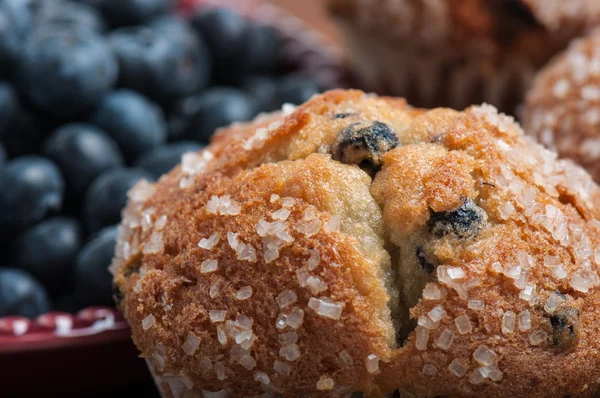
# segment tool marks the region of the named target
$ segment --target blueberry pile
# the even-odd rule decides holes
[[[291,65],[283,56],[281,37],[271,28],[248,20],[227,9],[200,10],[184,19],[174,13],[175,0],[0,0],[0,249],[3,255],[0,265],[0,316],[15,315],[33,317],[50,310],[75,311],[87,305],[111,305],[111,276],[106,270],[111,260],[121,210],[126,202],[126,192],[140,179],[155,180],[178,163],[183,153],[198,150],[207,144],[216,128],[238,121],[250,120],[260,112],[276,110],[285,102],[299,104],[322,89],[309,75]]]

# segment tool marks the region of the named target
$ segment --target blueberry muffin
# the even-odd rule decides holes
[[[421,106],[449,106],[459,109],[474,103],[487,102],[509,112],[519,103],[535,72],[572,39],[600,21],[600,2],[593,0],[412,0],[328,0],[328,7],[338,26],[349,51],[350,64],[361,84],[374,92],[404,96],[413,104]]]
[[[182,164],[153,184],[143,182],[134,187],[120,227],[114,265],[115,296],[132,329],[133,340],[150,365],[164,396],[255,396],[274,393],[283,396],[342,396],[356,392],[377,398],[398,389],[421,396],[552,397],[592,396],[600,381],[600,323],[595,309],[600,305],[598,269],[600,224],[596,219],[600,203],[599,189],[584,170],[533,142],[512,119],[487,106],[475,106],[461,112],[446,109],[422,110],[409,107],[404,100],[367,95],[359,91],[331,91],[297,108],[285,106],[282,111],[220,130],[205,151],[183,155]]]
[[[536,136],[541,143],[555,151],[562,157],[570,158],[586,168],[596,181],[600,181],[600,29],[596,29],[584,38],[577,40],[540,72],[527,94],[524,109],[524,126],[526,131]]]

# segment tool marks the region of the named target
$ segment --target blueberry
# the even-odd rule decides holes
[[[435,265],[427,259],[427,257],[424,249],[423,246],[419,245],[416,249],[416,256],[418,261],[421,268],[425,274],[432,274],[435,269]]]
[[[250,75],[242,81],[241,88],[251,96],[253,97],[257,104],[257,108],[261,111],[272,111],[279,107],[276,99],[277,85],[277,81],[272,77],[264,75]]]
[[[7,82],[0,82],[0,137],[2,137],[2,133],[12,117],[16,113],[19,108],[19,103],[17,93],[11,84]],[[1,54],[0,57],[1,60]]]
[[[0,130],[0,141],[2,141],[9,155],[13,157],[29,154],[33,154],[39,152],[40,147],[43,140],[44,131],[37,117],[30,111],[19,106],[9,119],[3,130]]]
[[[192,26],[196,31],[206,42],[211,52],[214,63],[214,72],[218,80],[228,79],[231,78],[234,71],[238,71],[241,67],[240,58],[245,42],[244,36],[246,33],[247,22],[242,17],[233,11],[223,8],[214,8],[207,11],[202,11],[192,16],[191,21]]]
[[[180,27],[175,27],[175,22],[171,19],[156,21],[157,28],[145,27],[135,27],[123,28],[113,32],[108,39],[119,60],[119,85],[137,91],[162,104],[168,104],[181,97],[193,94],[208,84],[210,69],[210,63],[206,47],[182,21]]]
[[[453,234],[459,238],[468,238],[476,236],[482,228],[485,222],[486,212],[475,204],[472,199],[466,198],[461,206],[456,210],[448,212],[431,212],[428,224],[428,228],[430,233],[439,238],[449,234]]]
[[[253,118],[256,113],[256,106],[250,97],[235,88],[218,87],[206,91],[198,95],[186,98],[176,104],[169,122],[170,135],[176,136],[207,143],[217,128],[225,126],[237,121],[245,121]]]
[[[51,304],[47,293],[42,285],[34,279],[31,275],[24,271],[12,268],[0,268],[0,318],[6,316],[15,315],[33,318],[47,312],[51,309]]]
[[[2,169],[6,162],[7,156],[6,151],[1,143],[0,144],[0,169]]]
[[[22,44],[33,26],[33,16],[29,6],[29,0],[2,0],[0,4],[0,66],[1,74],[9,74],[15,66],[21,52]]]
[[[88,231],[93,232],[98,230],[103,227],[114,224],[119,223],[122,208],[126,205],[127,199],[127,191],[138,181],[143,178],[150,180],[154,180],[153,175],[148,172],[141,169],[131,169],[117,168],[106,171],[96,178],[87,190],[85,195],[83,207],[83,217]]]
[[[118,66],[117,60],[104,39],[91,31],[43,28],[35,30],[24,45],[19,76],[19,83],[24,93],[40,110],[62,118],[73,117],[89,110],[95,106],[116,82]]]
[[[23,156],[8,162],[4,168],[0,170],[0,221],[0,231],[9,232],[18,230],[40,221],[47,215],[60,209],[62,204],[64,184],[63,179],[57,166],[49,160],[38,156]]]
[[[73,218],[55,217],[42,222],[25,231],[17,240],[15,246],[15,261],[18,267],[29,272],[53,292],[57,292],[65,287],[70,279],[72,267],[75,258],[82,244],[82,229],[78,220]]]
[[[400,145],[400,143],[394,131],[387,125],[378,121],[370,122],[361,121],[351,124],[342,130],[334,143],[332,155],[334,159],[346,164],[357,164],[366,171],[370,173],[376,172],[382,166],[382,157],[384,153]]]
[[[81,123],[72,123],[60,127],[49,137],[43,146],[42,153],[57,164],[65,177],[68,191],[77,196],[82,195],[94,179],[103,172],[123,164],[123,157],[115,141],[103,131],[93,125]]]
[[[312,78],[299,74],[291,74],[280,79],[276,94],[278,102],[277,106],[279,107],[285,103],[289,103],[297,105],[301,104],[309,100],[312,96],[322,91],[319,86]]]
[[[117,27],[143,24],[149,21],[158,15],[165,14],[171,10],[175,0],[98,0],[97,2],[105,18],[113,27]]]
[[[111,263],[116,242],[117,230],[117,226],[111,226],[101,230],[95,237],[82,248],[75,261],[74,276],[78,306],[95,305],[103,304],[108,305],[112,304],[111,296],[112,294],[112,277],[108,270],[108,268]]]
[[[66,2],[50,1],[47,5],[54,4],[56,6],[47,6],[42,9],[36,19],[37,26],[46,26],[51,25],[64,28],[86,29],[94,32],[101,33],[106,29],[104,21],[100,12],[91,6],[84,3],[79,3],[70,1]]]
[[[183,154],[189,152],[196,152],[204,147],[198,143],[190,141],[181,141],[178,142],[159,147],[145,154],[135,161],[135,166],[144,169],[153,174],[156,179],[168,172],[180,162]]]
[[[282,55],[281,47],[282,47],[279,35],[271,28],[262,24],[248,23],[244,29],[242,48],[240,56],[240,64],[243,68],[244,73],[254,72],[269,73],[277,70]]]
[[[133,91],[122,89],[113,92],[105,97],[91,117],[90,121],[105,131],[117,142],[127,161],[131,162],[140,155],[166,142],[166,126],[161,109],[145,97]]]

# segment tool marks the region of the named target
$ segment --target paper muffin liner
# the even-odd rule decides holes
[[[391,43],[366,34],[354,25],[344,21],[337,21],[339,29],[349,49],[349,65],[360,87],[379,94],[405,97],[411,105],[430,108],[441,106],[463,109],[469,105],[487,102],[504,111],[513,112],[522,99],[538,68],[525,55],[515,54],[499,57],[487,42],[472,43],[468,48],[437,48],[433,51],[402,43]]]

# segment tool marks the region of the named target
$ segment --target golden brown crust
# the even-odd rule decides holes
[[[535,136],[546,146],[558,152],[561,157],[570,158],[584,167],[598,182],[600,178],[600,107],[600,54],[598,50],[600,43],[600,30],[595,30],[586,37],[576,41],[564,52],[559,55],[539,73],[527,95],[524,110],[524,126],[526,131]]]
[[[164,393],[178,396],[181,391],[226,390],[241,397],[276,391],[285,396],[341,396],[353,390],[377,397],[399,388],[426,395],[511,397],[588,396],[597,389],[600,326],[593,311],[600,303],[597,278],[599,190],[585,172],[527,140],[514,122],[489,107],[473,107],[462,113],[444,109],[428,111],[412,109],[403,100],[380,98],[357,91],[333,91],[315,98],[301,107],[221,130],[206,151],[184,158],[183,164],[153,185],[141,184],[132,190],[122,226],[114,268],[116,286],[125,295],[121,306],[132,328],[133,340],[162,380]],[[369,148],[396,147],[381,155],[384,168],[365,170],[333,159],[339,136],[350,128],[386,143],[380,147],[351,133],[344,145],[364,145]],[[471,356],[483,343],[498,356],[491,375],[479,384],[470,375],[481,366]],[[530,312],[531,329],[520,328],[518,321],[511,334],[502,331],[502,314],[511,310],[518,318],[526,309]],[[410,331],[419,317],[428,327],[429,340],[417,350],[416,340],[423,327]],[[448,365],[460,358],[469,371],[460,378],[449,372]],[[442,305],[446,314],[435,326],[430,310]],[[451,345],[437,340],[446,328],[454,335]],[[229,240],[226,233],[236,232],[238,244],[251,245],[252,251]],[[486,309],[478,311],[469,300],[483,300]],[[519,265],[527,281],[513,279]],[[468,314],[472,330],[465,329],[463,314]],[[527,284],[536,283],[530,302]],[[227,329],[225,343],[217,328]],[[282,313],[290,316],[279,325]],[[440,298],[429,297],[438,289]]]

